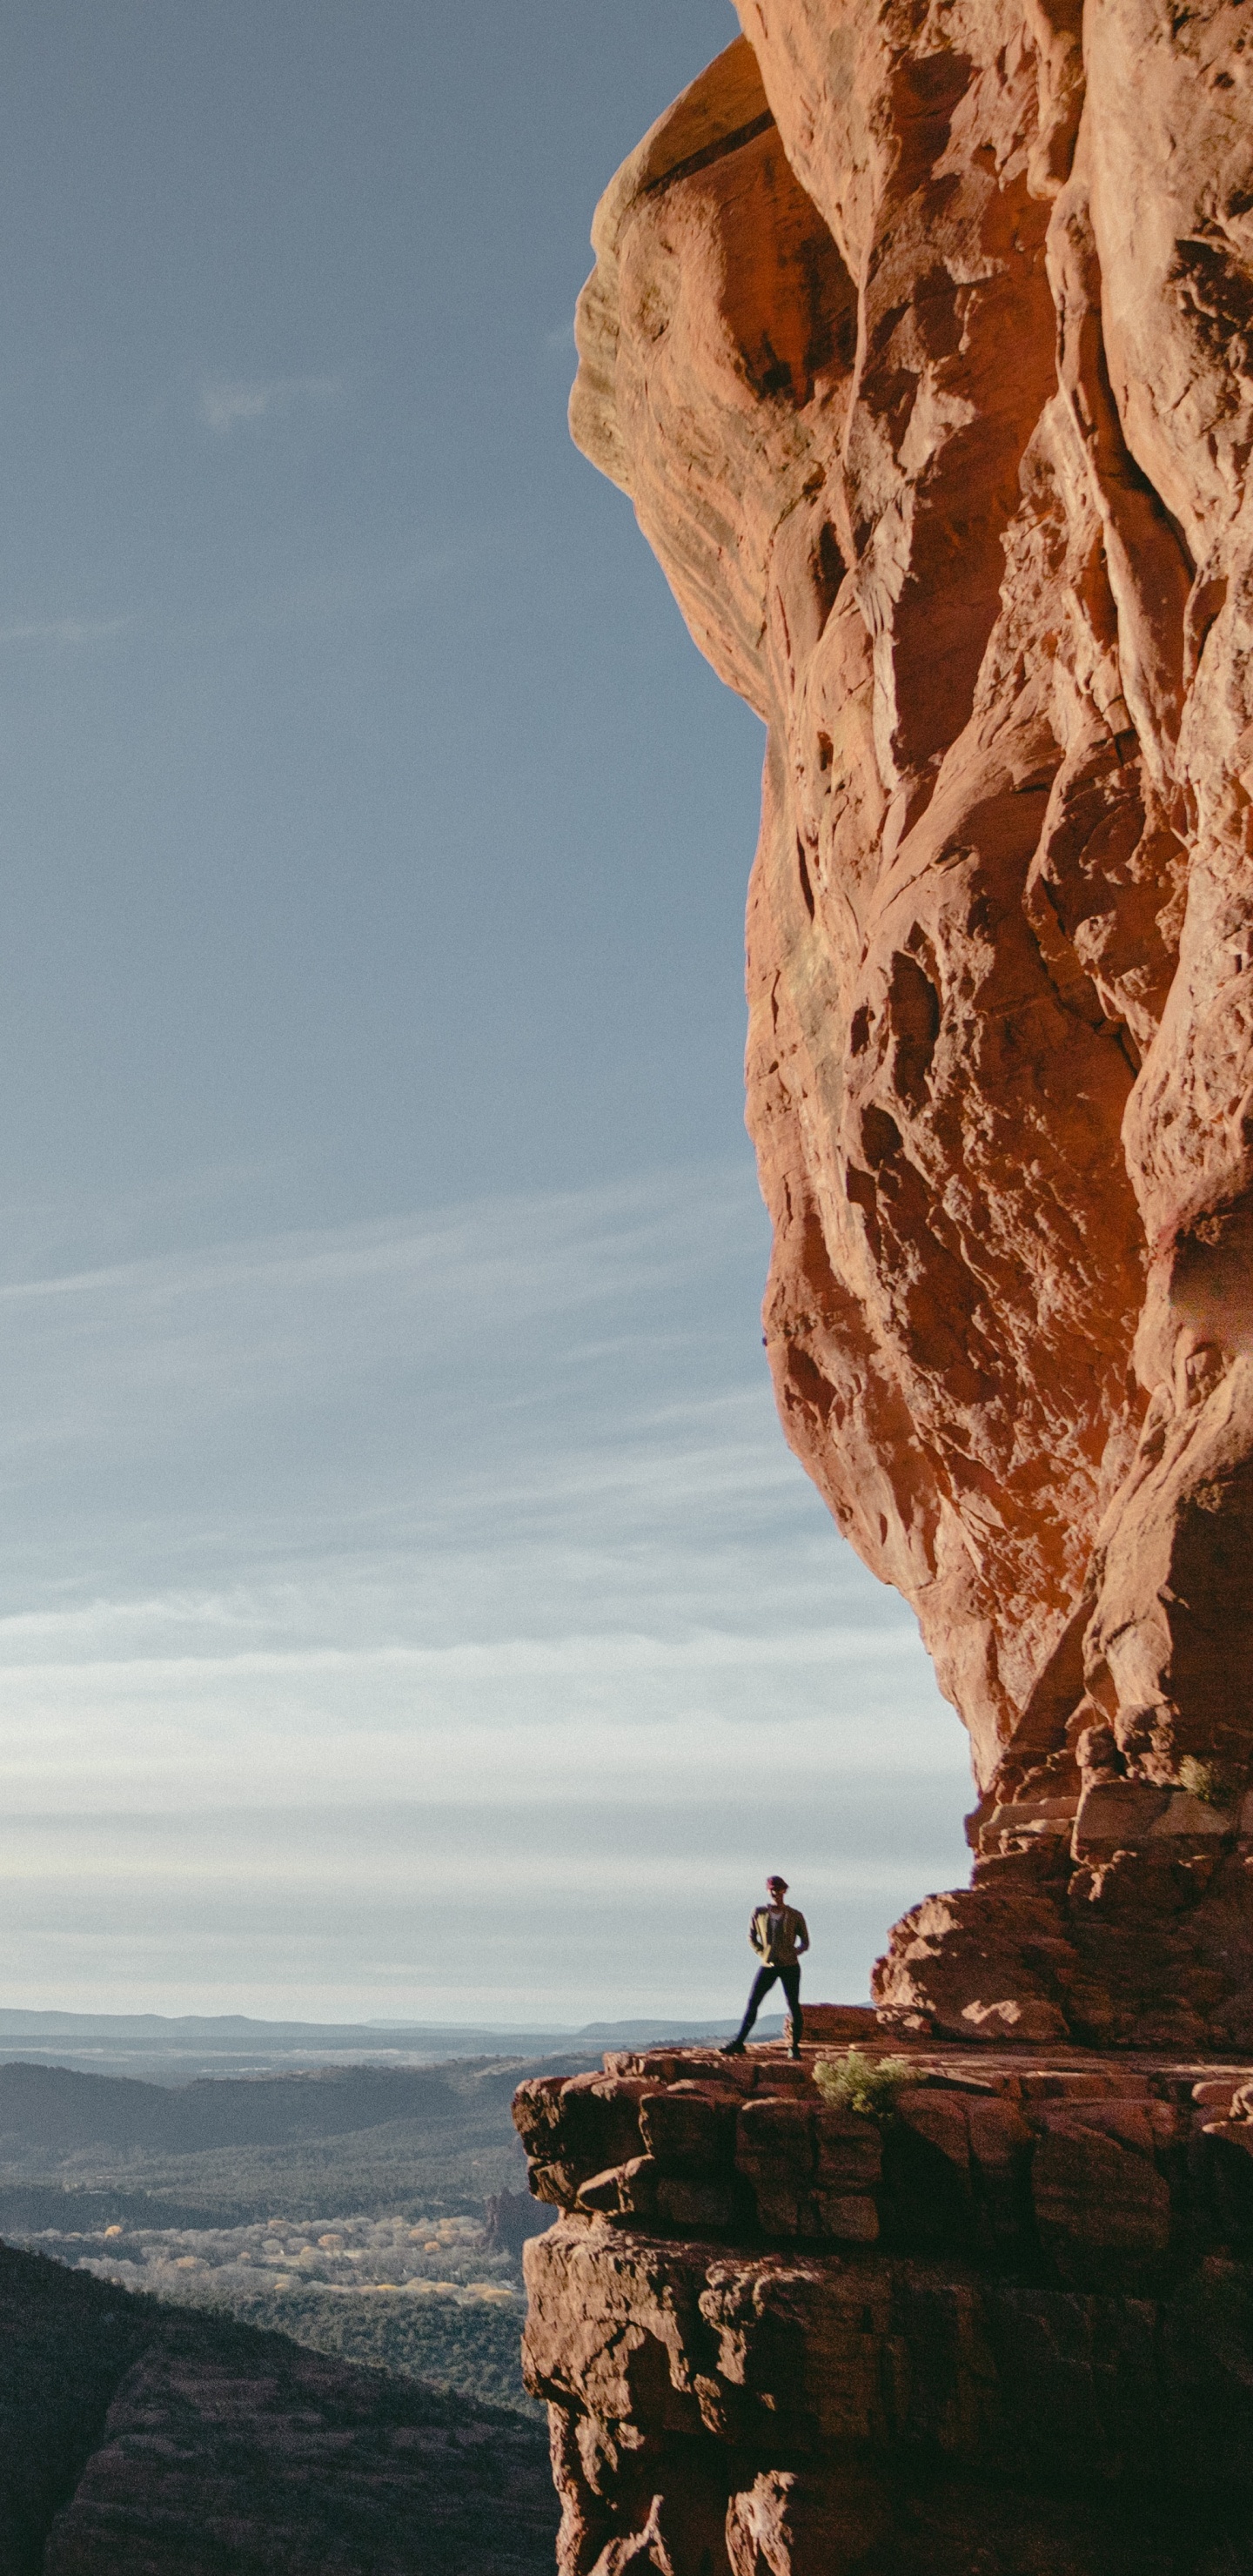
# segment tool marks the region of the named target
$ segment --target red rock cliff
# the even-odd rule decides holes
[[[537,2192],[563,2213],[527,2250],[526,2378],[550,2406],[554,2475],[563,2501],[558,2571],[566,2576],[992,2576],[1249,2576],[1253,2566],[1253,2090],[1247,2068],[1021,2046],[939,2054],[910,2039],[888,2118],[831,2101],[811,2049],[797,2065],[767,2045],[733,2061],[695,2051],[610,2055],[603,2074],[526,2082],[514,2101]]]
[[[742,0],[741,36],[644,139],[598,208],[571,420],[578,443],[630,494],[699,646],[768,726],[761,839],[749,897],[749,1118],[775,1231],[766,1331],[784,1429],[862,1558],[913,1603],[940,1679],[969,1727],[979,1791],[975,1885],[906,1919],[878,1976],[884,2006],[943,2028],[1180,2041],[1253,2039],[1249,1655],[1253,1640],[1253,499],[1253,58],[1241,0],[1179,9],[1151,0]]]

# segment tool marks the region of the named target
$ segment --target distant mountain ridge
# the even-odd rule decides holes
[[[717,2039],[729,2035],[735,2023],[699,2019],[605,2021],[564,2028],[515,2028],[462,2024],[270,2022],[245,2015],[98,2014],[5,2007],[0,2008],[0,2062],[18,2060],[179,2085],[199,2076],[228,2077],[371,2063],[410,2068],[454,2059],[534,2057]],[[782,2025],[777,2019],[758,2024],[762,2037],[772,2036]]]
[[[155,2147],[186,2153],[235,2146],[281,2145],[301,2139],[346,2135],[405,2118],[435,2121],[456,2117],[461,2107],[439,2073],[366,2066],[248,2078],[206,2077],[179,2088],[47,2064],[0,2063],[0,2145],[41,2146],[62,2153],[84,2146]]]
[[[280,2035],[342,2039],[381,2035],[447,2042],[458,2039],[502,2038],[517,2042],[538,2037],[556,2039],[566,2044],[604,2034],[606,2045],[627,2045],[709,2035],[715,2030],[735,2026],[694,2017],[666,2020],[632,2019],[573,2025],[428,2024],[398,2020],[334,2023],[266,2019],[237,2013],[216,2015],[101,2014],[0,2006],[0,2035],[42,2031],[145,2033],[204,2033]]]

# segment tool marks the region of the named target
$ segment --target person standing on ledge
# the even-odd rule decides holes
[[[811,1946],[804,1915],[786,1904],[787,1882],[776,1874],[767,1880],[768,1902],[755,1908],[750,1921],[750,1944],[762,1963],[756,1973],[739,2033],[723,2045],[722,2054],[737,2055],[744,2053],[746,2039],[755,2022],[763,1998],[777,1980],[782,1984],[789,2008],[790,2056],[799,2059],[802,2030],[800,1995],[800,1957]]]

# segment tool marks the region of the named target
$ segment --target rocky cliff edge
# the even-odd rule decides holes
[[[748,1113],[775,1232],[766,1335],[784,1430],[864,1561],[913,1603],[941,1683],[969,1726],[978,1790],[974,1884],[907,1917],[877,1975],[882,2006],[916,2028],[1186,2046],[1253,2042],[1253,1708],[1253,503],[1253,53],[1242,0],[1183,9],[1148,0],[741,0],[742,34],[644,139],[598,208],[571,417],[576,440],[630,495],[700,649],[767,724],[762,830],[748,906]]]

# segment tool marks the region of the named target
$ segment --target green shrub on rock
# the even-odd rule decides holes
[[[896,2098],[903,2086],[914,2080],[916,2071],[907,2059],[899,2057],[874,2058],[852,2046],[840,2057],[818,2058],[814,2070],[814,2080],[828,2104],[884,2122],[892,2117]]]
[[[1185,1756],[1178,1765],[1179,1784],[1184,1791],[1211,1808],[1221,1811],[1229,1809],[1238,1797],[1237,1784],[1227,1770],[1218,1762],[1201,1760],[1193,1756]]]

